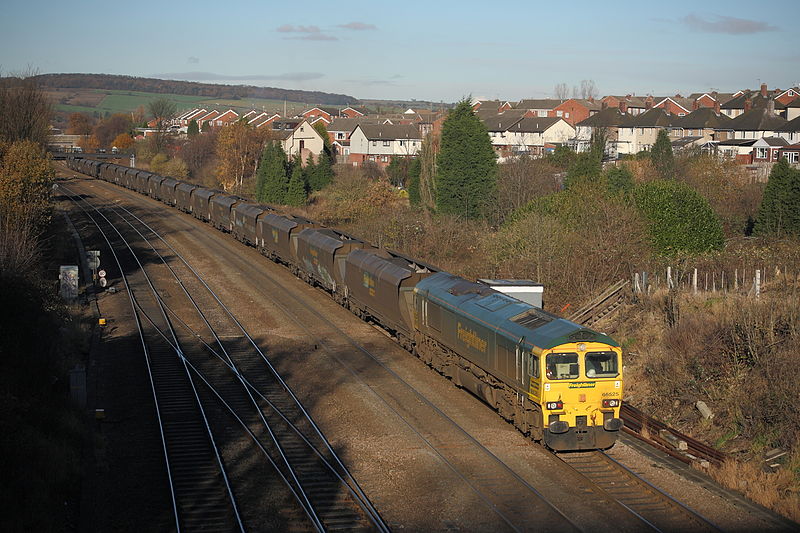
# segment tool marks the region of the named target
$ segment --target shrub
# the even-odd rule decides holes
[[[657,253],[665,255],[672,255],[680,253],[702,253],[722,248],[724,241],[722,227],[718,218],[711,209],[707,200],[685,184],[673,181],[661,180],[643,184],[634,189],[634,203],[649,222],[649,231],[652,245]]]

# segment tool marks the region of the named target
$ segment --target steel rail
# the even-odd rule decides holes
[[[247,339],[294,402],[343,472],[348,481],[342,480],[351,491],[355,491],[354,497],[363,502],[366,507],[365,511],[372,517],[377,528],[382,531],[389,531],[388,527],[360,486],[350,473],[328,441],[314,420],[274,366],[237,318],[210,287],[203,278],[194,268],[177,250],[146,222],[123,206],[118,207],[124,211],[144,226],[168,247],[175,255],[193,274],[226,313]],[[276,406],[251,384],[245,380],[245,382],[287,422],[291,425],[301,438],[307,439],[283,414]],[[333,469],[331,470],[341,479],[340,473]],[[324,457],[315,449],[320,458],[325,461]]]
[[[173,268],[153,245],[151,241],[145,236],[126,218],[120,215],[117,208],[110,208],[124,221],[146,242],[169,270],[209,330],[225,356],[220,355],[214,348],[207,343],[179,317],[177,313],[164,304],[168,311],[175,316],[177,320],[195,336],[224,364],[230,369],[245,388],[256,409],[263,424],[269,433],[284,463],[291,474],[298,491],[301,493],[303,501],[300,502],[303,507],[308,506],[309,517],[320,529],[324,530],[322,523],[301,482],[297,477],[289,459],[284,452],[283,447],[267,421],[252,395],[253,391],[272,408],[284,421],[304,442],[310,448],[337,479],[343,484],[362,507],[367,507],[366,503],[360,500],[359,496],[355,494],[344,478],[340,474],[301,432],[282,412],[251,383],[244,376],[226,349],[223,342],[197,303]],[[124,208],[120,208],[146,227],[157,237],[167,244],[163,238],[136,215]],[[382,531],[388,529],[383,522],[370,516],[378,529]],[[175,254],[186,266],[190,266],[180,254],[170,247]],[[237,321],[237,325],[246,336],[246,331]],[[209,293],[213,293],[208,286],[204,284]],[[290,482],[280,475],[288,485]],[[192,269],[193,273],[200,279],[196,272]],[[370,515],[369,509],[363,509]],[[259,446],[265,454],[265,449]],[[277,464],[272,464],[278,469]],[[323,438],[327,446],[327,440]],[[196,373],[200,371],[195,369]]]
[[[232,489],[229,478],[220,454],[219,448],[213,435],[209,422],[187,364],[173,327],[165,311],[160,297],[144,267],[128,242],[116,226],[95,206],[88,202],[83,198],[79,197],[80,201],[92,207],[118,235],[136,262],[158,304],[160,311],[174,342],[173,347],[182,363],[190,384],[215,456],[230,499],[230,503],[240,531],[244,532],[245,530]],[[105,239],[105,234],[93,216],[81,207],[84,212],[90,217]],[[71,192],[69,188],[60,185],[65,191]],[[156,327],[160,334],[160,329]],[[69,197],[74,200],[73,196]],[[121,275],[122,270],[120,265]]]
[[[81,208],[97,227],[110,250],[120,272],[129,300],[144,354],[147,371],[153,398],[165,462],[166,465],[174,518],[177,532],[180,533],[180,523],[171,468],[169,458],[167,451],[165,434],[153,376],[151,367],[149,351],[145,340],[142,325],[136,309],[138,304],[135,300],[135,296],[131,290],[127,277],[124,273],[120,260],[114,248],[106,235],[99,227],[92,217],[68,194],[67,196]]]

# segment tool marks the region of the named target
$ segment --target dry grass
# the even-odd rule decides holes
[[[749,499],[763,506],[773,510],[794,521],[800,522],[800,489],[798,485],[797,474],[787,467],[774,472],[765,472],[761,467],[762,463],[756,460],[745,462],[729,460],[719,467],[712,467],[708,472],[715,480],[724,486],[740,492]],[[794,464],[800,462],[800,456],[795,452]]]

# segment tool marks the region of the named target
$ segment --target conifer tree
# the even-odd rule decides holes
[[[675,163],[671,143],[668,137],[666,130],[662,129],[658,133],[656,141],[651,150],[651,160],[657,172],[662,179],[675,179]]]
[[[465,99],[457,104],[443,124],[440,149],[435,177],[436,185],[436,208],[440,213],[460,215],[469,218],[477,218],[487,215],[492,209],[496,201],[497,162],[486,127],[473,112],[469,100]]]
[[[313,154],[309,153],[305,166],[302,170],[304,178],[304,182],[308,185],[310,190],[316,190],[312,185],[316,182],[317,166]]]
[[[286,155],[281,146],[275,142],[268,142],[264,149],[257,173],[256,192],[256,197],[259,202],[278,204],[284,204],[288,184],[286,159]]]
[[[193,137],[199,133],[199,128],[197,123],[196,120],[191,120],[188,125],[187,130],[187,134],[189,137]]]
[[[334,175],[332,165],[332,159],[326,151],[322,151],[318,158],[315,170],[313,174],[313,181],[309,180],[309,188],[313,191],[317,191],[322,189],[331,183]]]
[[[307,193],[305,180],[303,174],[303,170],[299,160],[294,161],[292,173],[288,183],[288,188],[285,197],[284,203],[288,205],[297,207],[305,204],[307,199]]]
[[[792,169],[784,157],[774,165],[770,174],[756,219],[754,231],[758,234],[785,234],[800,235],[800,170]]]

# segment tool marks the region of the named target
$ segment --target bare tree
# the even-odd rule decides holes
[[[581,93],[581,97],[585,99],[593,99],[598,97],[599,93],[594,80],[582,80],[580,89]]]
[[[160,98],[155,100],[150,101],[148,105],[148,111],[155,121],[154,150],[157,154],[161,152],[165,149],[166,141],[167,127],[176,114],[177,108],[175,103],[166,98]]]
[[[559,83],[554,86],[553,94],[555,99],[565,100],[569,98],[569,86],[565,83]]]
[[[0,138],[10,143],[23,140],[30,140],[42,146],[46,146],[48,140],[52,106],[46,95],[40,88],[35,78],[35,72],[29,71],[25,73],[0,78]]]

